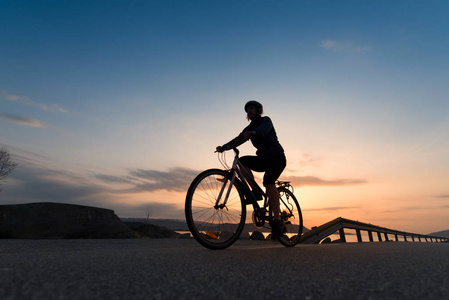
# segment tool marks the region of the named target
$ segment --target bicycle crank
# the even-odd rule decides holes
[[[260,216],[256,211],[253,211],[252,216],[253,223],[254,225],[257,229],[261,229],[264,226],[265,222],[264,216]]]

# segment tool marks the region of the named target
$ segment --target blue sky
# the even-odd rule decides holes
[[[444,1],[58,1],[0,1],[0,145],[7,147],[19,165],[3,185],[0,204],[52,201],[82,204],[112,208],[120,216],[143,216],[150,207],[155,217],[182,217],[182,205],[187,185],[200,170],[220,166],[212,149],[237,135],[246,124],[243,106],[247,100],[256,99],[264,104],[266,114],[272,118],[288,159],[285,177],[293,180],[303,209],[306,226],[315,226],[340,216],[396,229],[425,233],[449,228],[448,141],[449,24],[446,17],[449,5]],[[249,144],[241,148],[245,154],[255,153]]]

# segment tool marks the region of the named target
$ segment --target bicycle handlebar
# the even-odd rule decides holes
[[[234,150],[235,153],[238,157],[239,153],[239,150],[235,147],[233,147],[232,150]],[[218,153],[216,152],[221,153],[225,151],[230,150],[232,149],[229,149],[221,151],[215,150],[214,153]]]

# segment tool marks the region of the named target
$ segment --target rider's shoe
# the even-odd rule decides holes
[[[272,230],[271,235],[271,239],[277,239],[283,236],[286,231],[286,228],[283,222],[275,219],[269,222]]]

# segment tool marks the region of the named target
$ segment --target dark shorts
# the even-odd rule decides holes
[[[245,166],[256,172],[265,172],[263,180],[264,187],[268,184],[274,184],[284,170],[286,166],[286,158],[284,154],[279,155],[267,158],[262,158],[258,156],[245,156],[240,158],[240,162]]]

